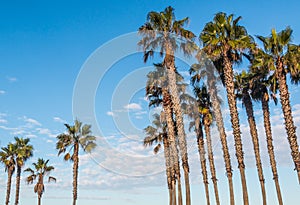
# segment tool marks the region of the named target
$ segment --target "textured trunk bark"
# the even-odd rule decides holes
[[[300,170],[297,166],[297,161],[300,162],[299,146],[297,142],[296,129],[293,119],[288,90],[288,86],[286,82],[286,74],[284,73],[283,66],[280,60],[278,60],[277,65],[277,77],[279,85],[280,100],[284,117],[285,123],[284,121],[286,131],[288,136],[288,141],[290,146],[292,158],[295,164],[295,170],[297,170],[298,178],[299,184],[300,182]]]
[[[79,145],[80,144],[76,143],[74,145],[74,156],[73,173],[73,205],[76,205],[77,197],[77,187],[78,173],[79,157],[78,155],[79,151]]]
[[[168,133],[168,142],[170,149],[170,163],[172,182],[172,186],[174,191],[173,194],[172,200],[176,205],[176,177],[178,181],[181,186],[180,179],[180,173],[179,160],[178,153],[176,145],[175,132],[175,127],[173,119],[172,108],[171,109],[172,104],[170,95],[167,90],[167,88],[163,88],[162,90],[163,98],[163,108],[165,112],[166,116],[167,125]],[[181,187],[178,187],[178,189],[181,193]],[[181,202],[178,202],[182,204],[182,199]]]
[[[188,157],[187,148],[186,137],[184,129],[182,113],[177,89],[175,68],[174,66],[172,67],[167,67],[168,79],[168,85],[170,92],[173,105],[173,108],[175,112],[176,122],[178,134],[178,139],[180,152],[184,174],[185,179],[186,197],[186,205],[191,205],[190,194],[189,174],[189,170]]]
[[[172,205],[172,188],[173,190],[172,183],[171,172],[170,159],[170,155],[169,146],[168,142],[167,135],[163,137],[164,152],[165,162],[166,170],[167,182],[169,193],[169,204]]]
[[[38,195],[38,205],[41,205],[41,200],[42,196],[40,195]]]
[[[258,173],[259,180],[260,182],[262,195],[263,205],[266,205],[267,203],[266,199],[265,182],[261,160],[260,152],[258,135],[257,131],[256,124],[254,116],[253,106],[252,101],[248,92],[249,91],[244,91],[243,94],[243,102],[245,106],[246,110],[247,118],[250,129],[250,133],[252,138],[253,145],[255,156],[256,161],[256,165]]]
[[[218,190],[217,182],[216,171],[214,161],[213,151],[212,148],[212,144],[210,132],[210,126],[208,124],[204,123],[205,132],[206,136],[207,148],[208,153],[208,157],[210,168],[212,178],[211,178],[213,183],[215,196],[216,204],[219,205],[220,205],[219,195]]]
[[[16,190],[15,201],[15,205],[18,205],[19,201],[20,185],[21,169],[21,167],[17,165],[17,169],[16,184]]]
[[[267,147],[270,160],[271,170],[272,168],[273,177],[275,184],[277,195],[279,205],[283,205],[283,203],[280,186],[279,184],[278,175],[277,169],[275,156],[273,142],[271,126],[270,119],[270,114],[268,100],[264,97],[266,96],[262,96],[261,102],[262,102],[263,115],[264,121],[264,125],[267,141]]]
[[[234,205],[235,204],[234,197],[234,192],[232,178],[232,169],[230,156],[228,148],[227,140],[227,136],[225,130],[223,118],[219,100],[218,97],[216,83],[216,78],[214,74],[214,66],[213,68],[211,64],[208,64],[207,71],[207,75],[208,89],[211,99],[214,117],[215,117],[216,123],[220,137],[220,139],[222,146],[223,153],[223,157],[225,164],[226,172],[228,180],[229,189],[230,197],[230,205]]]
[[[5,204],[8,205],[9,203],[10,198],[11,186],[12,172],[14,172],[10,169],[12,168],[8,168],[8,176],[7,185],[6,200]]]
[[[200,118],[196,118],[195,121],[195,129],[197,137],[198,150],[200,158],[200,163],[202,171],[203,182],[205,187],[206,198],[207,204],[208,205],[210,204],[209,192],[208,185],[208,180],[206,163],[205,152],[203,135],[202,126],[200,120]]]
[[[238,167],[240,171],[241,181],[242,182],[243,198],[244,205],[248,205],[249,204],[247,187],[245,173],[244,154],[242,146],[239,118],[236,102],[236,97],[234,93],[234,83],[233,79],[234,75],[233,72],[232,65],[227,56],[227,49],[223,52],[224,60],[224,72],[225,82],[227,94],[227,98],[230,112],[231,122],[233,130],[233,133],[235,144],[236,155],[238,163]]]
[[[189,167],[188,158],[187,147],[185,130],[184,129],[183,116],[180,104],[179,94],[178,93],[176,81],[176,73],[175,62],[174,53],[169,42],[166,40],[165,45],[166,43],[166,54],[164,59],[164,63],[163,63],[167,71],[168,87],[171,97],[173,107],[175,114],[176,121],[179,146],[182,163],[183,168],[184,172],[185,183],[186,193],[186,205],[191,205],[190,191],[189,174]]]

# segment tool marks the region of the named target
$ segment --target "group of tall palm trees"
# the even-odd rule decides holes
[[[139,33],[142,37],[138,44],[143,49],[145,63],[157,52],[162,58],[162,63],[154,64],[154,71],[149,72],[146,88],[146,95],[149,100],[149,107],[161,106],[161,113],[154,115],[152,124],[145,129],[146,137],[143,142],[146,147],[155,143],[154,153],[158,153],[163,143],[170,205],[183,204],[181,183],[180,164],[181,160],[185,183],[186,205],[191,205],[189,174],[189,166],[184,118],[190,119],[189,128],[194,130],[197,141],[204,185],[206,194],[207,204],[210,204],[208,185],[208,175],[206,163],[205,143],[207,148],[210,171],[214,189],[216,204],[220,204],[216,172],[214,161],[210,126],[215,121],[221,144],[228,182],[231,205],[235,204],[231,159],[228,148],[227,139],[221,107],[222,102],[218,95],[218,86],[223,85],[226,89],[235,149],[240,175],[243,194],[243,201],[245,205],[249,204],[245,170],[244,155],[237,104],[237,100],[241,100],[245,108],[253,144],[259,183],[260,181],[263,205],[267,204],[263,170],[260,153],[259,138],[257,128],[252,101],[261,101],[268,152],[279,204],[283,204],[278,177],[271,127],[269,102],[271,98],[277,103],[276,93],[279,92],[285,127],[293,161],[300,181],[300,172],[299,165],[300,161],[299,148],[297,141],[296,130],[293,119],[288,88],[287,77],[291,78],[291,83],[297,84],[300,79],[300,46],[292,43],[292,30],[288,27],[280,32],[273,29],[268,37],[256,36],[262,47],[258,46],[253,37],[249,35],[245,27],[240,25],[241,17],[235,17],[222,12],[216,14],[211,22],[207,23],[198,38],[201,46],[198,46],[195,40],[196,35],[183,27],[190,21],[187,17],[176,21],[173,7],[167,7],[164,11],[158,12],[152,11],[148,13],[146,23],[139,28]],[[175,62],[175,52],[180,50],[191,58],[197,59],[198,63],[192,65],[189,69],[194,96],[189,95],[186,90],[189,85],[184,83],[183,78],[178,72]],[[249,70],[238,73],[234,72],[235,65],[243,63],[241,61],[248,61]]]
[[[91,152],[96,146],[96,142],[95,144],[96,137],[91,134],[91,125],[84,124],[76,119],[73,126],[65,124],[67,130],[68,131],[57,136],[56,148],[58,151],[58,155],[65,153],[64,160],[73,162],[73,205],[76,205],[77,197],[78,167],[79,169],[79,149],[82,148],[84,152]],[[13,174],[17,169],[16,180],[16,188],[15,205],[19,204],[21,173],[26,161],[33,156],[33,146],[29,144],[30,140],[29,138],[21,138],[15,137],[15,143],[9,143],[6,147],[2,147],[0,153],[0,161],[4,166],[7,173],[7,187],[5,205],[9,205],[10,198],[12,179]],[[33,168],[28,168],[23,171],[25,172],[29,172],[29,176],[26,177],[26,184],[32,184],[35,180],[34,192],[37,193],[38,199],[38,205],[40,205],[42,196],[44,192],[44,177],[48,176],[48,182],[52,181],[56,182],[56,178],[49,176],[50,172],[54,170],[53,166],[48,165],[49,160],[45,160],[42,158],[38,158],[36,163],[32,163]]]

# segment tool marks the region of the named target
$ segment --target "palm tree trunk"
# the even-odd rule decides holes
[[[268,100],[267,100],[264,95],[261,100],[262,104],[263,114],[264,121],[264,125],[267,141],[268,154],[269,154],[271,169],[272,169],[273,177],[275,184],[279,205],[283,205],[283,202],[279,182],[277,169],[275,156],[273,142],[271,126],[270,119],[270,114]]]
[[[200,158],[200,162],[202,171],[203,183],[204,183],[206,196],[207,204],[208,205],[210,204],[209,192],[208,185],[208,180],[206,164],[205,153],[204,143],[202,127],[199,116],[195,120],[195,129],[197,136],[197,140],[198,150]]]
[[[77,187],[78,173],[79,157],[78,155],[79,151],[79,146],[78,142],[74,144],[74,156],[73,173],[73,205],[76,205],[77,195]]]
[[[217,180],[215,167],[214,160],[213,152],[212,148],[212,144],[210,131],[210,127],[209,125],[205,123],[204,125],[206,137],[207,147],[208,154],[208,158],[210,166],[210,169],[212,178],[211,178],[213,183],[215,196],[216,204],[219,205],[220,205],[219,195],[218,191]]]
[[[174,64],[171,68],[167,66],[168,80],[168,88],[169,88],[174,110],[175,112],[176,122],[178,134],[178,139],[180,152],[184,174],[185,181],[186,195],[186,205],[190,205],[191,204],[190,193],[189,172],[188,156],[187,149],[186,137],[184,129],[182,111],[181,112],[180,102],[177,89],[176,80],[176,76]]]
[[[245,173],[244,154],[242,146],[239,118],[236,102],[236,97],[234,93],[234,83],[233,79],[234,75],[233,72],[232,65],[227,56],[227,49],[224,49],[223,53],[224,59],[224,73],[227,96],[227,97],[230,113],[232,127],[233,129],[233,133],[235,144],[236,155],[238,163],[238,167],[240,171],[241,180],[243,193],[243,199],[244,205],[248,205],[249,204],[247,187]]]
[[[172,103],[171,98],[166,88],[162,88],[163,100],[163,108],[165,112],[166,116],[167,125],[168,133],[168,143],[170,147],[170,164],[172,181],[172,187],[174,191],[173,194],[173,200],[175,205],[176,203],[176,178],[177,178],[179,185],[177,186],[181,186],[180,180],[180,173],[179,160],[178,153],[176,145],[175,132],[175,127],[173,119],[172,108],[171,109]],[[181,205],[183,200],[179,198],[179,204]],[[178,187],[178,192],[179,190],[181,194],[181,187]]]
[[[42,196],[40,195],[38,195],[38,205],[41,205],[41,200]]]
[[[252,101],[248,92],[249,91],[245,91],[243,94],[243,101],[246,109],[247,117],[250,129],[250,133],[252,137],[253,146],[255,155],[257,171],[258,171],[258,175],[261,187],[262,195],[263,205],[266,205],[267,203],[266,198],[265,183],[262,166],[261,161],[260,151],[259,146],[259,141],[258,136],[255,119],[254,117],[253,106]]]
[[[11,168],[8,168],[8,176],[7,185],[6,200],[5,204],[8,205],[9,203],[10,198],[11,186],[11,182],[13,170],[12,172]]]
[[[17,164],[17,168],[16,183],[16,190],[15,201],[15,205],[18,205],[19,201],[20,185],[21,168],[21,166],[18,166]]]
[[[286,76],[283,70],[283,68],[281,62],[279,62],[278,64],[277,62],[278,70],[277,74],[278,79],[280,95],[280,99],[285,122],[285,127],[288,137],[288,139],[290,146],[292,158],[294,162],[295,166],[295,170],[297,170],[299,184],[300,182],[300,170],[297,166],[297,161],[299,164],[300,160],[299,147],[297,142],[296,129],[293,119],[288,90],[288,86],[286,82]]]
[[[169,204],[172,205],[173,201],[172,203],[172,188],[173,190],[172,183],[171,171],[170,160],[170,155],[169,146],[168,142],[167,135],[163,137],[164,153],[166,169],[167,181],[167,182],[169,193]]]
[[[213,72],[214,72],[215,68],[210,64],[208,64],[208,66],[206,70],[207,71],[207,75],[208,89],[211,99],[212,104],[213,112],[220,137],[220,139],[222,146],[223,153],[223,157],[225,164],[226,172],[228,180],[229,189],[230,197],[230,205],[234,205],[235,204],[234,197],[234,192],[232,178],[232,169],[230,156],[228,146],[227,140],[227,136],[225,130],[224,122],[221,109],[220,106],[220,102],[218,98],[216,83],[216,78]]]

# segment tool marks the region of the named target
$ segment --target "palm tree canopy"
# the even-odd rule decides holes
[[[240,63],[245,50],[253,49],[255,47],[253,38],[248,34],[246,28],[238,24],[242,17],[240,16],[234,19],[234,14],[227,15],[226,13],[221,12],[216,14],[212,22],[207,23],[204,28],[199,37],[200,42],[202,42],[204,47],[203,49],[206,54],[212,59],[215,66],[219,73],[223,73],[222,71],[223,67],[223,63],[224,53],[230,61],[232,63]],[[223,82],[224,82],[224,76],[220,75]]]
[[[153,11],[149,12],[147,16],[147,21],[144,25],[139,28],[139,34],[144,38],[137,44],[142,47],[144,51],[144,61],[146,62],[150,56],[153,56],[156,49],[160,49],[160,55],[163,56],[167,51],[167,44],[170,46],[172,51],[176,51],[179,48],[183,50],[185,54],[190,55],[197,47],[192,41],[195,36],[191,31],[185,29],[184,26],[189,23],[189,19],[190,18],[186,17],[180,20],[175,19],[174,9],[169,6],[165,10],[161,12],[157,12]],[[171,54],[170,52],[166,54]]]
[[[29,158],[33,156],[33,146],[29,144],[30,140],[29,138],[21,138],[15,137],[16,153],[16,161],[18,165],[19,166],[23,166],[25,161]]]
[[[57,140],[56,148],[58,151],[58,155],[59,155],[66,152],[68,147],[69,148],[68,152],[65,154],[64,158],[66,161],[69,160],[73,160],[73,156],[71,154],[72,149],[74,148],[74,144],[80,144],[82,148],[83,148],[85,152],[91,152],[96,146],[96,142],[95,144],[96,137],[92,135],[91,134],[91,125],[82,125],[82,122],[75,120],[75,122],[73,126],[72,126],[68,124],[64,124],[67,129],[67,133],[64,133],[57,136],[58,142]]]
[[[9,143],[6,147],[2,147],[0,153],[0,159],[1,163],[3,163],[5,167],[5,171],[12,170],[12,172],[14,172],[16,163],[15,158],[15,153],[16,149],[17,149],[15,144]]]
[[[287,28],[277,33],[275,29],[272,29],[270,36],[265,37],[261,36],[257,36],[258,40],[262,42],[264,50],[259,49],[254,59],[252,67],[267,68],[272,74],[276,75],[278,68],[283,69],[283,74],[290,74],[291,79],[292,83],[299,83],[300,77],[300,46],[291,43],[292,41],[292,30],[289,26]]]
[[[38,181],[34,188],[34,192],[39,194],[40,196],[44,191],[44,187],[43,180],[44,176],[49,175],[52,170],[53,172],[54,168],[54,167],[48,165],[49,160],[44,160],[43,158],[39,158],[37,162],[38,163],[32,163],[34,169],[30,168],[25,169],[24,172],[29,172],[30,174],[30,175],[26,177],[26,183],[28,184],[32,184],[38,177]],[[56,178],[51,176],[48,177],[48,182],[54,181],[55,182],[56,182]]]

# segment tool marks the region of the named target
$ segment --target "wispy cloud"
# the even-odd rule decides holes
[[[55,138],[57,136],[51,132],[52,131],[47,128],[38,128],[35,130],[37,130],[39,134],[46,135],[47,135],[52,138]]]
[[[55,122],[62,123],[66,123],[66,120],[62,119],[59,117],[53,117],[53,119]]]
[[[131,103],[124,106],[124,108],[128,110],[141,110],[142,109],[141,105],[140,105],[136,103]]]
[[[115,116],[114,112],[110,111],[109,110],[106,114],[109,116]]]
[[[8,77],[10,76],[6,77],[9,82],[16,82],[18,79],[15,77]]]
[[[30,125],[39,126],[43,125],[41,123],[36,120],[32,118],[29,118],[25,116],[23,118],[24,122],[28,123]]]
[[[6,91],[2,90],[0,90],[0,95],[2,95],[6,93]]]

